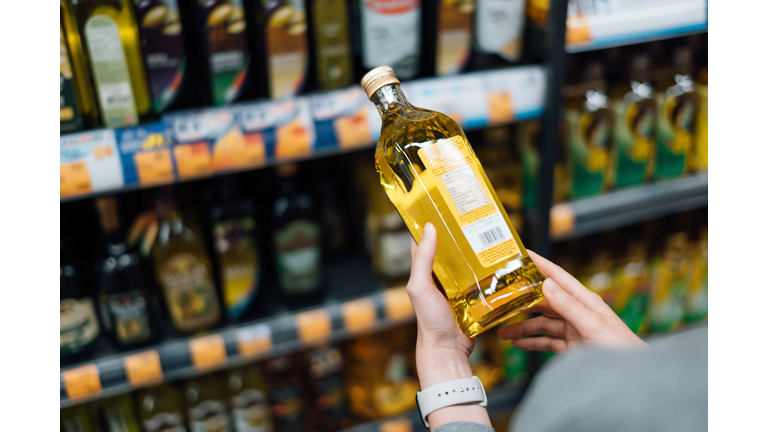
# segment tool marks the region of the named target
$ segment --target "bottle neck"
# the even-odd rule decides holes
[[[371,100],[374,104],[382,117],[383,117],[385,112],[392,111],[404,108],[410,108],[412,107],[405,97],[400,88],[399,84],[388,84],[379,89],[371,98]]]

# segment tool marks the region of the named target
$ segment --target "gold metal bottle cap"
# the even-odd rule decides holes
[[[400,84],[400,81],[396,77],[392,68],[388,66],[380,66],[369,71],[361,80],[361,84],[369,99],[383,86],[391,84]]]

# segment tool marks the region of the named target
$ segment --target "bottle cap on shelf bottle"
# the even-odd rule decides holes
[[[388,66],[380,66],[369,71],[361,80],[361,84],[369,99],[383,86],[391,84],[400,84],[400,82],[395,75],[393,69]]]

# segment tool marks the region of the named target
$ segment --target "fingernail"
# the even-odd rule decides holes
[[[543,289],[544,291],[545,296],[552,297],[557,297],[560,293],[560,288],[557,284],[557,283],[549,279],[545,281]]]
[[[424,228],[422,235],[422,239],[431,239],[435,234],[435,227],[429,222],[427,222]]]

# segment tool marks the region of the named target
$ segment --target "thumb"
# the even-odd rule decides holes
[[[423,229],[421,241],[415,248],[412,240],[412,263],[410,276],[407,288],[412,301],[429,294],[434,290],[434,282],[432,278],[432,269],[436,250],[437,242],[436,229],[431,223],[427,223]]]
[[[543,294],[549,305],[555,312],[569,322],[579,331],[589,328],[594,321],[593,318],[594,312],[588,309],[567,292],[560,287],[554,280],[548,278],[544,281],[543,288]]]

